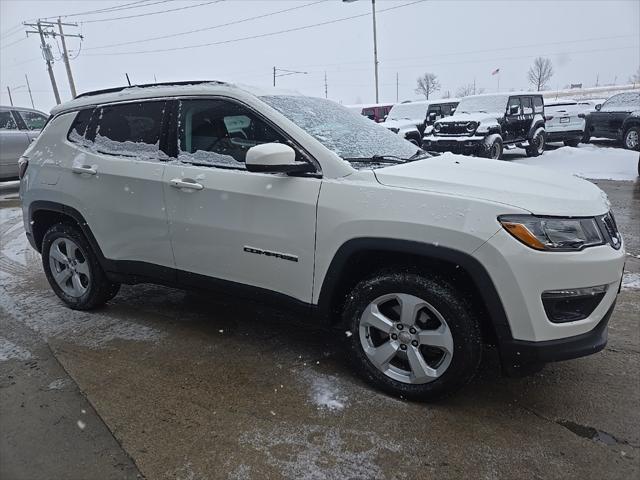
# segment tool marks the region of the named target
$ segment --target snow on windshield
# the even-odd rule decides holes
[[[636,110],[640,109],[640,92],[627,92],[625,93],[617,94],[607,100],[601,107],[601,111],[623,111]]]
[[[417,152],[417,147],[380,125],[334,102],[324,99],[300,96],[261,96],[260,98],[266,103],[277,110],[328,148],[343,158],[368,158],[375,155],[392,155],[404,158],[409,158]]]
[[[462,98],[455,113],[464,113],[462,112],[471,113],[477,112],[494,113],[502,113],[506,111],[508,96],[504,95],[485,95],[481,96],[473,96]]]
[[[408,102],[410,103],[395,104],[390,111],[388,115],[388,120],[398,120],[403,119],[414,120],[425,120],[428,104],[425,102]]]

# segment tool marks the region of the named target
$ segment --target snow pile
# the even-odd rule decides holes
[[[571,174],[579,177],[593,179],[624,180],[636,181],[639,156],[638,152],[616,148],[604,148],[589,144],[580,144],[578,148],[564,147],[553,150],[545,151],[542,156],[532,158],[514,159],[515,162],[550,169],[559,172]]]
[[[640,273],[625,273],[622,280],[622,290],[631,290],[640,289]]]
[[[310,400],[316,405],[319,410],[327,410],[333,412],[342,411],[348,404],[348,398],[336,377],[319,373],[310,370],[305,372],[304,376],[310,387]]]

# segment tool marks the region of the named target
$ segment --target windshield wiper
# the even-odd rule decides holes
[[[365,163],[385,163],[398,164],[405,163],[411,160],[391,155],[374,155],[370,157],[351,157],[345,158],[343,159],[350,162]]]

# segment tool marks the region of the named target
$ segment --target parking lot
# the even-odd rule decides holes
[[[25,242],[16,184],[2,187],[0,194],[0,343],[1,477],[14,479],[147,478],[161,479],[268,478],[323,479],[450,478],[635,478],[640,471],[640,391],[638,387],[640,283],[640,183],[627,181],[595,181],[609,195],[627,243],[628,258],[624,283],[610,327],[609,344],[603,352],[583,359],[550,365],[534,377],[512,380],[500,376],[495,355],[489,352],[475,381],[451,399],[432,405],[410,403],[385,396],[365,385],[347,368],[339,335],[304,328],[305,320],[262,307],[150,285],[126,286],[106,308],[92,313],[67,310],[49,288],[41,269],[40,258]]]

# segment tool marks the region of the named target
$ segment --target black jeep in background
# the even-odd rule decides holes
[[[525,148],[527,156],[537,156],[543,152],[545,143],[545,124],[543,98],[539,93],[510,93],[475,95],[462,98],[453,115],[436,121],[433,127],[425,130],[422,146],[426,151],[444,152],[448,151],[456,153],[475,155],[496,159],[500,159],[504,148],[510,149],[517,147]]]
[[[622,143],[625,148],[633,150],[640,150],[640,90],[620,93],[613,96],[600,106],[596,106],[596,111],[587,114],[586,119],[585,135],[583,141],[588,142],[591,137],[614,139]]]

